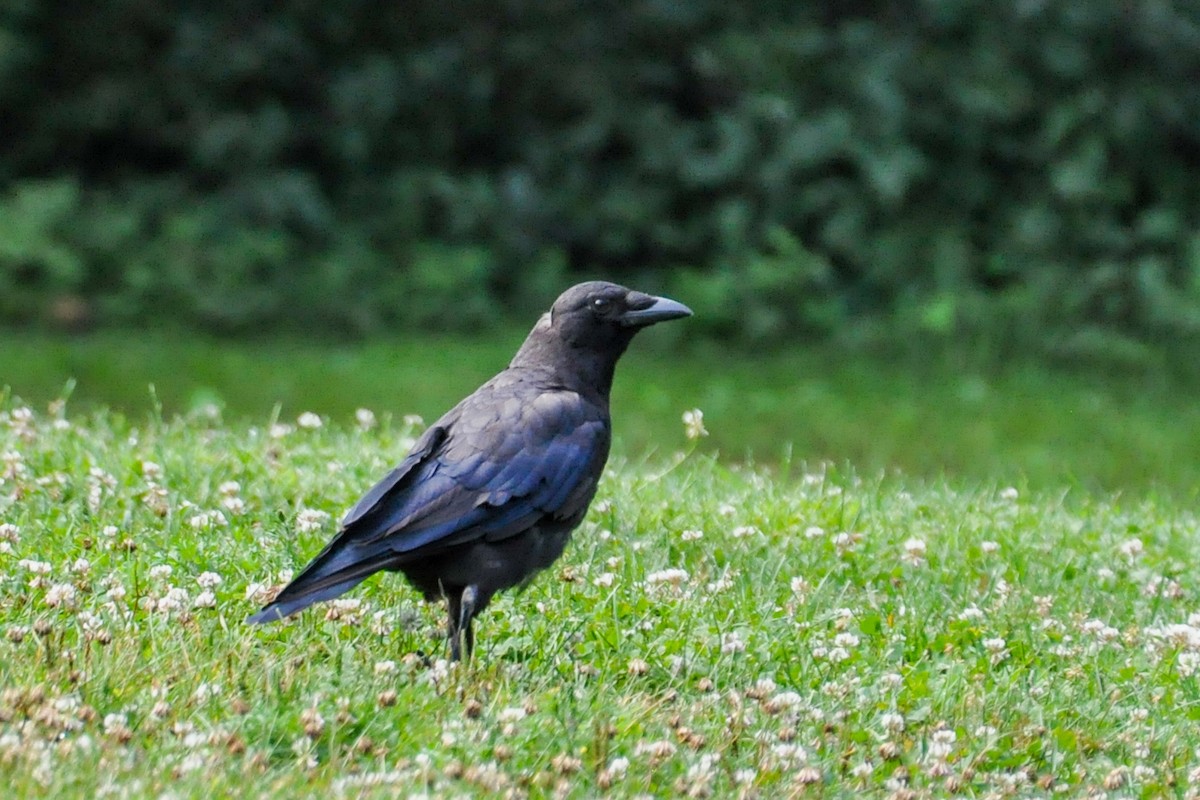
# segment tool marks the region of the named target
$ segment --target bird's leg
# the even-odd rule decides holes
[[[472,624],[476,609],[477,593],[477,588],[472,585],[464,588],[460,600],[460,615],[457,627],[458,634],[462,636],[464,649],[468,658],[473,654],[474,640]]]
[[[450,647],[450,661],[459,661],[461,657],[461,638],[460,631],[461,597],[459,593],[450,592],[446,594],[448,610],[448,636]]]

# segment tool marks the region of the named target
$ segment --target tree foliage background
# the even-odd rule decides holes
[[[150,0],[4,0],[0,24],[0,302],[1,318],[21,324],[59,317],[125,325],[164,321],[220,331],[302,328],[365,333],[398,327],[484,326],[503,308],[526,314],[575,277],[611,277],[675,292],[702,312],[695,321],[717,334],[754,341],[864,329],[997,334],[1019,346],[1086,349],[1195,335],[1200,329],[1200,14],[1196,2],[1161,0],[836,0],[827,3],[516,0],[373,4],[309,0],[161,3]]]

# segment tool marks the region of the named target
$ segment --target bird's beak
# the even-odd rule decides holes
[[[620,318],[621,325],[629,327],[645,327],[659,322],[691,316],[693,312],[683,304],[665,297],[658,297],[636,293],[632,293],[627,298],[628,309]]]

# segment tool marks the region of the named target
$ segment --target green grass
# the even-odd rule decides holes
[[[8,796],[492,797],[510,791],[516,795],[749,797],[988,796],[1181,795],[1196,788],[1200,678],[1200,523],[1190,505],[1151,493],[1141,497],[1084,490],[1009,488],[1007,469],[984,481],[861,476],[845,468],[781,461],[768,468],[728,465],[700,450],[681,460],[669,454],[686,447],[677,407],[664,411],[657,456],[616,458],[567,556],[523,594],[504,594],[480,620],[478,658],[465,668],[442,663],[441,609],[427,607],[395,576],[377,576],[352,594],[362,605],[311,609],[293,622],[263,629],[242,625],[269,587],[316,552],[334,530],[334,520],[403,450],[414,431],[396,422],[365,432],[344,421],[271,433],[264,424],[195,413],[183,419],[103,412],[59,421],[39,408],[30,420],[10,402],[0,418],[0,629],[0,774]],[[757,386],[747,386],[748,399],[709,413],[709,428],[730,442],[755,419]],[[809,410],[834,402],[831,385],[796,376],[797,385],[825,387],[795,400]],[[651,357],[622,375],[662,383]],[[1049,400],[1024,412],[1054,414]],[[1101,421],[1115,428],[1124,418],[1108,412]]]
[[[1153,372],[1110,374],[1098,369],[1050,369],[1026,362],[992,368],[946,358],[888,359],[813,347],[782,354],[751,354],[672,339],[669,330],[643,333],[619,367],[613,399],[618,452],[642,453],[670,446],[664,432],[676,430],[682,409],[701,407],[713,433],[709,446],[727,462],[751,457],[759,463],[777,463],[791,452],[797,458],[854,465],[862,474],[898,473],[927,479],[946,478],[978,483],[1001,481],[1046,491],[1064,488],[1144,493],[1162,491],[1193,498],[1200,481],[1200,405],[1194,401],[1198,383]],[[278,403],[285,421],[309,410],[345,421],[360,407],[398,415],[417,413],[431,421],[508,362],[524,334],[521,330],[477,340],[429,337],[354,345],[285,340],[237,343],[180,338],[169,335],[114,333],[78,338],[0,334],[0,386],[38,407],[60,395],[66,382],[73,381],[72,408],[118,408],[138,419],[160,404],[167,415],[217,402],[228,421],[264,424]]]

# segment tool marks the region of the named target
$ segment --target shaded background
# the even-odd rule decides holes
[[[9,324],[76,326],[169,324],[222,333],[298,329],[343,335],[402,329],[480,329],[507,315],[524,319],[575,278],[602,276],[674,292],[696,307],[695,329],[741,342],[797,341],[796,337],[987,336],[1013,348],[1138,356],[1140,345],[1193,336],[1200,327],[1200,14],[1193,2],[1090,0],[850,2],[496,2],[363,4],[346,2],[8,2],[0,22],[0,96],[6,144],[0,152],[0,313]]]
[[[633,455],[681,446],[681,410],[705,410],[711,452],[784,464],[790,459],[1047,487],[1161,487],[1193,496],[1200,481],[1200,358],[1200,5],[1194,2],[1083,0],[828,2],[461,2],[457,3],[203,2],[0,0],[0,397],[38,406],[70,393],[73,413],[222,413],[255,424],[308,410],[349,421],[356,407],[434,418],[506,362],[536,315],[569,283],[600,276],[675,296],[698,312],[688,323],[646,332],[623,364],[614,395],[618,450]]]

